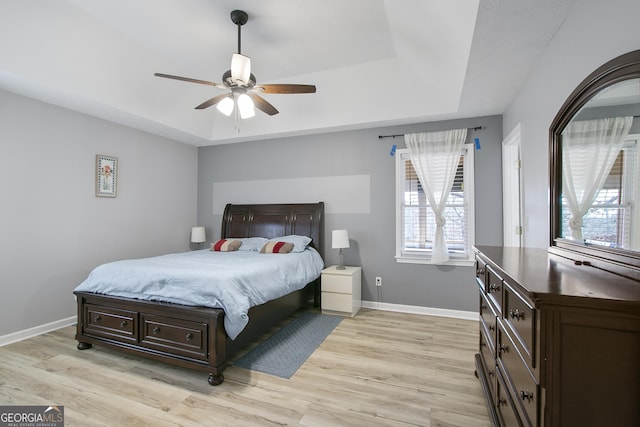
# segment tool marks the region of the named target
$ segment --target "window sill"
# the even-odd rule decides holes
[[[421,264],[431,265],[452,266],[475,266],[475,261],[473,260],[457,258],[451,259],[446,262],[435,264],[431,263],[431,260],[427,258],[416,258],[396,256],[396,262],[400,263]]]

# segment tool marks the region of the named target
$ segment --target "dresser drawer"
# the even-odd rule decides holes
[[[502,277],[495,272],[488,264],[486,268],[487,272],[486,274],[487,278],[485,292],[488,297],[489,301],[493,304],[497,314],[500,316],[502,312],[502,292],[503,282]]]
[[[482,329],[479,334],[480,344],[480,355],[485,368],[485,372],[487,373],[487,379],[489,384],[490,392],[492,399],[494,399],[496,395],[495,394],[496,368],[495,353],[494,349],[491,348],[484,331]]]
[[[516,339],[521,348],[523,355],[528,363],[532,368],[536,368],[535,351],[535,331],[536,321],[535,314],[536,312],[532,306],[520,296],[508,282],[504,280],[503,285],[503,317],[506,324],[514,333]]]
[[[137,342],[138,338],[137,333],[137,324],[138,313],[133,311],[123,310],[109,307],[109,308],[98,305],[86,304],[84,316],[85,325],[83,325],[84,333],[115,339],[124,342]]]
[[[208,325],[205,323],[194,322],[140,313],[142,326],[141,337],[141,341],[144,346],[176,355],[205,360],[207,357],[207,335]]]
[[[488,300],[484,293],[480,293],[480,302],[479,311],[481,324],[485,330],[486,334],[487,334],[488,342],[494,353],[495,353],[496,336],[497,322],[497,316]]]
[[[481,258],[476,257],[476,270],[475,272],[476,280],[480,288],[484,291],[485,287],[486,277],[486,263],[480,259]]]
[[[519,416],[514,403],[511,398],[505,383],[505,381],[499,369],[498,368],[496,386],[496,403],[495,401],[496,410],[501,426],[512,427],[522,426]]]
[[[522,420],[528,425],[536,426],[538,421],[538,411],[539,387],[535,379],[510,336],[508,332],[499,325],[498,330],[498,356],[499,364],[506,373],[506,384],[510,387],[515,405],[521,415]]]

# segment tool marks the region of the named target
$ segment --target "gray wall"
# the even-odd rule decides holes
[[[197,148],[189,146],[0,90],[0,284],[3,296],[0,300],[0,336],[68,318],[76,314],[72,291],[97,264],[113,260],[188,250],[190,228],[196,222]],[[95,198],[95,154],[113,155],[119,158],[119,185],[117,199]]]
[[[504,113],[504,134],[506,135],[520,122],[521,128],[523,186],[525,222],[524,245],[532,247],[547,247],[549,243],[548,160],[548,138],[549,126],[565,100],[580,82],[598,67],[613,58],[629,51],[640,49],[640,26],[637,21],[640,14],[640,0],[581,0],[576,3],[571,13],[534,68],[516,98]]]
[[[500,116],[321,134],[199,148],[198,161],[198,222],[207,228],[208,241],[219,239],[221,216],[213,213],[213,184],[223,182],[356,175],[370,175],[370,213],[344,214],[325,214],[325,264],[330,265],[338,262],[337,252],[330,245],[331,229],[348,228],[352,247],[345,251],[345,264],[363,266],[363,300],[378,301],[374,277],[381,276],[383,281],[381,302],[477,312],[477,295],[473,281],[474,271],[473,267],[445,267],[396,263],[395,258],[395,159],[389,155],[392,144],[404,149],[403,138],[379,140],[378,135],[396,134],[467,127],[483,126],[482,130],[469,133],[467,140],[472,141],[474,137],[480,137],[481,149],[475,152],[476,200],[476,244],[502,244],[501,160],[502,121]],[[342,188],[336,188],[332,191],[341,192]]]

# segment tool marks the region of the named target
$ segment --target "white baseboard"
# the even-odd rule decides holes
[[[475,312],[445,309],[429,307],[416,306],[376,302],[372,301],[362,301],[362,307],[370,309],[415,314],[445,317],[476,321],[479,320],[479,314]],[[75,324],[77,319],[75,315],[70,317],[6,335],[0,337],[0,347],[52,331]]]
[[[376,301],[362,301],[362,307],[370,309],[415,314],[445,317],[477,321],[479,320],[479,312],[474,312],[428,307],[416,306],[396,304],[375,302]]]
[[[0,337],[0,347],[39,335],[72,325],[76,323],[76,315],[71,317],[41,325],[24,330],[8,334]]]

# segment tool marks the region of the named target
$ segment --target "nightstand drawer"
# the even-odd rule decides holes
[[[353,282],[351,274],[349,276],[330,274],[323,274],[321,280],[321,287],[323,292],[331,292],[348,294],[352,293]]]
[[[354,306],[353,296],[350,294],[335,293],[331,293],[323,292],[322,295],[322,310],[345,312],[346,313],[352,313]]]

